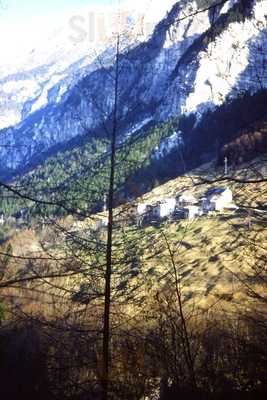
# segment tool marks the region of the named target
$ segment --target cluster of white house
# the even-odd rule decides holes
[[[142,219],[163,219],[167,217],[173,217],[179,219],[187,219],[192,220],[199,216],[206,215],[212,212],[220,212],[226,209],[236,209],[237,207],[233,202],[233,196],[232,191],[228,188],[222,188],[213,188],[208,190],[202,198],[196,198],[191,192],[185,192],[174,197],[166,198],[161,201],[159,201],[155,204],[141,203],[137,204],[137,216]]]
[[[128,218],[122,220],[127,223],[131,221],[140,223],[147,222],[159,221],[166,218],[195,220],[195,218],[215,212],[221,212],[226,209],[235,210],[238,208],[233,202],[233,196],[232,191],[228,188],[217,187],[208,190],[203,197],[198,198],[192,193],[188,191],[177,195],[173,197],[165,198],[162,200],[152,204],[141,202],[127,207],[128,211]],[[95,224],[95,229],[101,229],[107,226],[108,222],[106,213],[100,218],[96,219]],[[27,210],[23,209],[13,217],[14,221],[24,221],[27,214]],[[0,226],[7,222],[4,217],[4,213],[0,211]]]

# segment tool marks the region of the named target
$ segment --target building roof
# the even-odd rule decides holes
[[[206,192],[206,196],[211,197],[209,196],[219,195],[223,194],[226,190],[230,190],[227,188],[211,188]]]
[[[188,192],[185,192],[183,193],[177,198],[181,201],[187,200],[191,200],[195,201],[196,199],[196,198],[192,193]]]

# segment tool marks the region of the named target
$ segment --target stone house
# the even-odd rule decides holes
[[[161,219],[169,216],[175,211],[176,203],[176,199],[174,198],[167,198],[162,201],[157,203],[153,208],[152,213],[154,217]]]
[[[211,211],[222,211],[223,209],[228,207],[232,205],[233,201],[233,196],[232,191],[228,188],[212,188],[207,191],[205,196],[202,200],[202,204],[203,212],[207,213]]]
[[[190,192],[189,193],[188,191],[183,193],[177,197],[177,204],[180,208],[181,207],[189,205],[195,205],[198,203],[198,199]]]

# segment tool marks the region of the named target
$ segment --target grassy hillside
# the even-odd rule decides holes
[[[173,285],[172,267],[169,253],[166,244],[167,239],[174,255],[177,269],[181,282],[184,300],[204,308],[218,303],[233,307],[246,303],[247,293],[250,287],[262,291],[262,282],[252,279],[258,261],[257,268],[262,268],[266,250],[267,237],[266,232],[266,207],[267,189],[266,182],[247,184],[228,182],[227,185],[232,189],[235,203],[242,209],[235,212],[229,211],[211,216],[204,216],[192,221],[165,221],[159,227],[151,226],[140,228],[134,225],[128,225],[127,214],[127,204],[114,211],[116,225],[114,251],[117,262],[114,271],[113,290],[129,304],[149,304],[151,295],[169,285]],[[98,233],[94,230],[95,218],[99,218],[102,214],[78,222],[70,216],[53,225],[36,226],[37,231],[31,231],[29,241],[29,231],[17,233],[9,240],[15,255],[33,258],[49,258],[46,268],[56,270],[63,265],[53,261],[53,256],[66,258],[66,263],[73,262],[81,269],[85,263],[90,268],[99,268],[98,265],[104,265],[104,251],[105,231]],[[152,203],[182,192],[188,189],[198,197],[202,196],[209,187],[218,185],[200,184],[200,178],[221,179],[221,169],[211,164],[207,164],[185,176],[179,177],[156,188],[136,201]],[[253,179],[267,175],[266,159],[262,158],[246,164],[232,173],[235,178]],[[82,272],[75,280],[68,280],[67,288],[75,293],[90,283]],[[22,269],[27,276],[27,262],[15,259],[14,264]],[[65,287],[65,279],[59,278],[56,287]],[[43,265],[43,261],[36,260],[37,270]],[[100,288],[102,284],[100,278],[98,283]],[[247,208],[252,208],[251,215]],[[220,186],[227,184],[223,181]],[[74,297],[79,300],[79,296]]]
[[[158,398],[160,380],[167,372],[171,379],[183,376],[183,388],[169,387],[174,390],[173,398],[167,393],[163,399],[176,399],[175,390],[182,390],[186,398],[200,399],[190,396],[191,384],[186,355],[182,346],[184,338],[181,328],[181,311],[178,304],[177,289],[180,294],[192,353],[195,361],[194,368],[198,388],[205,399],[224,399],[221,393],[233,393],[233,398],[243,398],[242,393],[250,393],[247,398],[260,398],[260,391],[264,391],[266,356],[265,350],[266,284],[266,228],[267,168],[266,159],[259,158],[230,173],[236,178],[253,180],[266,177],[261,183],[249,183],[227,182],[234,194],[234,200],[242,209],[237,213],[227,212],[197,219],[193,221],[165,221],[160,225],[138,227],[129,221],[129,204],[115,208],[115,217],[111,308],[112,366],[110,375],[116,398],[140,400],[145,392],[148,399]],[[98,378],[101,355],[105,258],[106,229],[96,230],[96,220],[105,219],[105,212],[79,221],[71,215],[37,224],[30,229],[18,231],[0,248],[1,276],[0,316],[2,324],[0,339],[1,349],[19,348],[21,357],[16,363],[16,371],[25,369],[24,350],[29,367],[39,365],[45,366],[37,377],[42,381],[45,375],[51,385],[44,386],[57,391],[61,398],[83,398],[84,391],[90,391]],[[200,197],[212,184],[203,183],[200,178],[221,180],[222,176],[221,168],[209,163],[185,176],[174,179],[156,188],[137,200],[152,203],[188,189]],[[23,383],[27,388],[32,386],[24,377]],[[10,361],[9,354],[3,353],[6,360]],[[11,344],[6,338],[15,337]],[[42,349],[33,347],[39,342]],[[29,354],[33,354],[35,359],[29,359]],[[43,362],[46,354],[47,365]]]
[[[266,250],[267,237],[266,228],[266,209],[267,187],[266,182],[246,184],[232,182],[209,185],[205,184],[199,184],[199,177],[207,177],[212,180],[222,176],[220,169],[208,164],[197,170],[193,171],[187,176],[177,178],[155,189],[143,197],[143,201],[152,203],[188,189],[198,197],[202,196],[209,187],[227,184],[233,191],[235,202],[241,209],[236,212],[229,211],[211,216],[203,216],[192,222],[183,221],[171,223],[167,221],[160,228],[148,227],[146,235],[149,239],[152,230],[158,239],[154,240],[159,244],[164,242],[162,232],[166,235],[174,252],[185,299],[190,299],[196,302],[197,306],[215,303],[219,299],[228,302],[231,306],[244,303],[247,289],[244,285],[250,275],[253,276],[253,267],[262,268],[267,255]],[[149,279],[153,284],[163,286],[165,281],[164,272],[170,269],[170,262],[167,250],[159,257],[148,262]],[[265,159],[259,159],[250,163],[245,164],[237,170],[232,172],[234,177],[250,180],[254,178],[267,175],[267,165]],[[250,217],[248,210],[250,207],[258,209],[265,209],[265,213],[253,211]],[[147,277],[143,280],[147,281]]]

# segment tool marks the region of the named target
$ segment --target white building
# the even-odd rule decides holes
[[[145,214],[147,210],[148,204],[144,203],[138,203],[137,208],[137,214],[139,215],[143,215]]]
[[[212,188],[207,191],[206,196],[203,200],[203,209],[205,212],[214,211],[221,211],[225,208],[227,208],[232,205],[233,200],[233,196],[232,191],[228,188]]]
[[[176,199],[174,198],[167,198],[160,202],[154,207],[152,212],[155,217],[162,218],[166,217],[170,215],[175,211],[176,203]]]
[[[174,198],[166,198],[160,205],[160,214],[161,218],[168,216],[174,212],[176,205],[176,199]]]
[[[188,220],[192,221],[193,220],[199,216],[201,216],[203,213],[199,207],[194,205],[189,205],[183,209],[185,214],[185,216]]]
[[[182,206],[187,205],[194,205],[198,203],[198,201],[197,199],[192,193],[188,192],[184,192],[183,194],[178,197],[178,205]]]
[[[2,213],[0,213],[0,225],[4,225],[5,221],[4,218],[4,214]]]

